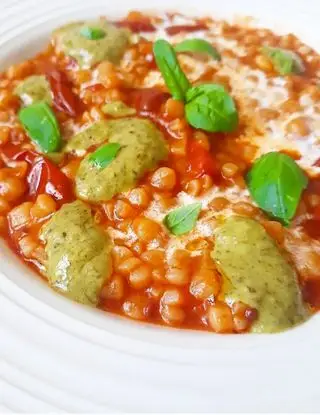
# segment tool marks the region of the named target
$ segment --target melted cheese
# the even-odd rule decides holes
[[[207,192],[199,197],[194,197],[183,191],[177,194],[177,204],[173,207],[169,209],[163,210],[157,201],[153,201],[145,213],[146,216],[162,225],[164,217],[171,211],[179,207],[185,206],[193,203],[200,202],[204,210],[208,209],[210,202],[217,197],[223,197],[227,199],[231,202],[250,202],[250,197],[247,189],[240,189],[237,185],[223,190],[216,186],[214,186]],[[229,216],[232,212],[230,208],[227,208],[219,212],[211,212],[208,210],[206,215],[197,221],[196,227],[186,235],[178,236],[171,235],[170,238],[167,249],[169,256],[176,249],[185,248],[192,241],[202,238],[209,238],[213,236],[214,232],[214,220],[220,216]],[[198,251],[194,251],[193,255],[197,255]]]
[[[300,155],[299,165],[312,176],[320,175],[320,168],[313,165],[320,157],[320,105],[313,100],[311,96],[305,94],[300,97],[301,111],[291,114],[281,112],[281,106],[289,97],[285,79],[279,76],[271,78],[259,69],[254,69],[243,63],[238,59],[246,54],[245,49],[235,40],[223,38],[221,21],[212,23],[209,30],[201,30],[190,33],[181,33],[171,36],[165,31],[165,27],[175,25],[194,24],[194,19],[181,16],[174,16],[170,21],[164,15],[164,21],[156,25],[157,31],[153,33],[142,33],[143,37],[151,41],[161,38],[167,40],[173,45],[189,38],[200,38],[208,40],[222,53],[227,50],[232,51],[233,57],[226,55],[218,62],[208,57],[205,61],[196,57],[183,54],[179,54],[179,61],[191,82],[197,82],[210,67],[219,76],[229,77],[230,82],[231,94],[240,105],[240,118],[248,119],[248,131],[237,139],[255,144],[258,149],[256,157],[271,151],[288,150],[296,150]],[[165,254],[170,257],[175,250],[186,248],[189,243],[199,238],[212,238],[215,231],[215,221],[219,221],[219,217],[231,215],[232,211],[229,207],[221,212],[213,212],[208,209],[209,204],[214,198],[222,196],[233,202],[246,202],[253,203],[247,189],[243,190],[235,186],[224,189],[215,186],[201,197],[194,197],[184,192],[180,192],[176,198],[176,205],[169,209],[164,210],[157,200],[152,201],[144,215],[162,225],[163,219],[171,210],[197,202],[201,202],[205,215],[200,218],[192,231],[185,235],[177,236],[171,234]],[[306,137],[301,137],[286,133],[286,126],[292,120],[300,116],[308,117],[311,133]],[[150,70],[143,80],[143,87],[164,86],[163,78],[159,70]],[[257,112],[266,109],[276,110],[280,112],[279,117],[271,120],[258,119]],[[133,231],[121,232],[113,230],[113,238],[123,238],[133,244],[136,240]],[[125,55],[121,67],[128,69],[132,63],[129,55]],[[259,129],[258,133],[253,133],[252,125],[255,121],[259,122]],[[157,248],[157,242],[153,241],[147,249]],[[248,104],[249,100],[255,100],[256,104],[252,109]],[[199,255],[198,251],[193,251],[192,255]]]
[[[252,136],[252,130],[249,138],[243,137],[243,141],[252,141],[258,148],[256,158],[270,151],[293,150],[299,153],[301,157],[297,162],[309,175],[314,176],[320,174],[320,167],[313,165],[320,157],[320,107],[309,95],[303,95],[300,99],[302,111],[292,114],[282,114],[279,118],[263,122],[262,128],[263,134]],[[281,106],[289,97],[285,79],[281,77],[268,78],[262,70],[254,69],[242,63],[236,58],[223,57],[220,63],[211,58],[206,62],[190,56],[181,54],[179,57],[179,61],[191,82],[195,82],[211,67],[216,71],[217,75],[226,76],[230,79],[231,95],[246,106],[245,100],[255,99],[258,105],[252,111],[252,119],[258,109],[270,109],[279,110]],[[228,48],[239,57],[245,55],[245,50],[239,46],[237,41],[223,38],[221,22],[213,22],[209,30],[202,30],[190,33],[179,33],[171,37],[163,29],[169,25],[188,24],[194,23],[193,19],[182,16],[175,16],[170,23],[166,20],[158,25],[156,33],[144,33],[143,36],[150,40],[162,38],[167,40],[174,44],[188,38],[203,38],[214,44],[221,53]],[[286,132],[286,126],[291,120],[301,116],[308,117],[311,133],[306,137],[295,136]],[[151,70],[145,78],[143,84],[145,87],[164,86],[163,78],[158,70]]]

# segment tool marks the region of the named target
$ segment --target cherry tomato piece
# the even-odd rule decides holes
[[[214,160],[211,154],[200,145],[196,140],[193,139],[188,141],[188,146],[189,160],[190,160],[188,164],[187,171],[192,177],[197,178],[205,174],[212,176],[216,175],[217,171]]]
[[[56,167],[54,163],[42,157],[35,161],[27,178],[29,186],[29,195],[33,200],[40,194],[46,193],[53,197],[62,204],[70,201],[74,199],[71,183],[65,174],[60,171],[58,167]]]
[[[55,69],[51,69],[46,72],[46,77],[50,85],[53,96],[53,103],[55,108],[59,111],[63,112],[72,117],[74,117],[80,112],[80,108],[81,104],[79,99],[77,95],[72,91],[72,86],[67,77],[64,73]]]
[[[24,150],[17,146],[10,143],[5,146],[5,147],[1,149],[1,155],[4,161],[7,163],[11,161],[25,161],[29,164],[32,164],[34,162],[36,158],[37,158],[41,156],[36,152],[32,150]]]
[[[154,113],[158,111],[163,103],[170,97],[170,94],[163,91],[157,88],[148,88],[146,89],[137,89],[132,92],[131,97],[133,104],[137,111],[145,114],[150,112]]]

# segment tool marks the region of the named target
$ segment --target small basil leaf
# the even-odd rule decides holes
[[[209,83],[207,84],[203,84],[193,87],[190,88],[187,92],[186,97],[186,101],[188,102],[204,94],[204,93],[217,92],[225,92],[225,88],[221,85],[219,84]]]
[[[216,84],[204,84],[199,86],[193,87],[188,90],[186,96],[187,103],[185,107],[186,118],[189,124],[196,128],[200,128],[209,132],[230,132],[236,129],[238,124],[238,113],[233,99],[224,88],[223,86]]]
[[[106,36],[106,32],[102,29],[98,27],[94,27],[84,26],[80,31],[80,35],[90,40],[98,40],[103,38]]]
[[[254,164],[247,176],[247,184],[252,197],[256,202],[260,208],[287,225],[294,216],[300,200],[303,189],[305,189],[308,183],[307,177],[298,165],[292,158],[285,154],[274,152],[270,152],[260,157]]]
[[[48,104],[42,101],[43,102],[38,102],[21,109],[19,113],[19,119],[32,141],[34,141],[40,148],[43,152],[47,153],[59,151],[62,143],[60,131],[57,119]]]
[[[176,52],[186,52],[205,53],[209,55],[214,59],[219,61],[221,60],[221,56],[215,47],[213,46],[207,41],[203,39],[198,39],[194,38],[196,39],[187,39],[177,44],[174,48]]]
[[[160,39],[155,42],[153,48],[154,55],[156,63],[161,73],[168,88],[174,99],[180,100],[184,100],[186,92],[191,86],[186,76],[182,70],[179,63],[174,50],[172,46],[166,41]]]
[[[180,235],[188,232],[193,229],[195,225],[201,210],[201,203],[195,203],[177,209],[172,211],[166,215],[163,222],[165,226],[169,229],[169,231],[175,235]]]
[[[116,157],[121,147],[120,144],[116,143],[109,143],[100,147],[94,152],[91,154],[89,158],[90,162],[100,169],[102,169],[108,166]]]
[[[298,74],[303,73],[305,69],[304,64],[302,60],[299,55],[292,51],[280,48],[264,46],[260,51],[271,60],[273,64],[275,69],[279,74],[283,75],[294,74]]]

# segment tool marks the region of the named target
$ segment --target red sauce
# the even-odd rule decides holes
[[[310,237],[314,239],[320,239],[320,219],[310,219],[302,223],[305,230]]]
[[[175,25],[167,27],[165,30],[167,34],[172,36],[178,34],[182,32],[188,32],[186,33],[194,32],[202,30],[207,30],[208,28],[208,26],[206,24],[202,23],[197,23],[199,24],[191,25]]]
[[[146,114],[157,113],[164,102],[170,97],[170,93],[164,92],[158,88],[147,88],[141,89],[132,90],[130,97],[130,100],[139,113],[146,115]]]
[[[124,21],[116,22],[117,27],[124,27],[130,29],[133,33],[146,32],[155,32],[156,30],[155,26],[152,23],[148,21],[138,21],[122,20]]]

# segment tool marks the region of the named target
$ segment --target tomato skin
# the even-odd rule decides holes
[[[62,204],[70,201],[74,199],[70,180],[49,160],[42,157],[34,162],[29,174],[28,173],[27,181],[29,185],[29,195],[33,200],[40,194],[50,194],[54,199]]]
[[[147,88],[145,89],[137,89],[131,91],[131,100],[133,105],[137,110],[139,112],[143,114],[150,113],[155,113],[160,110],[161,105],[170,97],[170,93],[164,92],[158,88]]]
[[[16,161],[27,161],[28,163],[32,163],[35,158],[40,156],[39,155],[39,154],[32,150],[28,150],[22,149],[19,146],[8,143],[2,148],[1,149],[1,154],[4,159]]]
[[[1,151],[2,156],[8,161],[26,161],[29,166],[27,174],[27,182],[29,186],[29,196],[33,201],[40,194],[46,193],[54,197],[56,201],[63,203],[71,201],[74,199],[72,187],[70,180],[60,170],[53,162],[34,151],[21,149],[17,146],[8,143]]]
[[[217,171],[214,160],[211,154],[206,150],[194,139],[190,139],[188,142],[188,157],[189,161],[187,171],[193,178],[197,178],[203,175],[203,174],[207,174],[214,177],[217,173]]]
[[[81,105],[81,103],[78,97],[72,90],[72,86],[67,77],[64,73],[56,69],[51,69],[46,72],[46,77],[50,85],[53,96],[53,103],[56,110],[63,112],[69,116],[74,117],[79,114]]]
[[[5,147],[1,149],[1,156],[7,165],[8,164],[12,161],[26,161],[28,164],[28,168],[27,172],[31,171],[30,170],[30,167],[35,160],[41,156],[36,152],[32,150],[26,150],[19,148],[19,146],[14,145],[10,143],[5,146]]]

